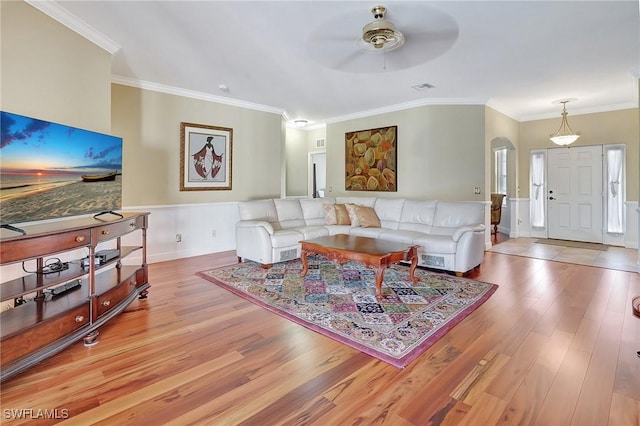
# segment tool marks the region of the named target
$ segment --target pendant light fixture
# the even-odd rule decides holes
[[[561,146],[565,146],[569,145],[574,142],[580,137],[581,133],[579,132],[574,132],[569,125],[567,119],[568,114],[566,108],[566,104],[572,99],[566,99],[555,102],[563,104],[562,119],[561,124],[558,130],[555,134],[550,134],[550,140],[554,143]]]

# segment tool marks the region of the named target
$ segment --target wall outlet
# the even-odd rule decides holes
[[[176,233],[175,241],[177,242],[181,242],[182,240],[182,236],[179,232],[177,235]]]
[[[474,189],[474,194],[479,195],[477,194],[481,194],[481,187],[477,186],[475,186]]]
[[[211,235],[214,239],[217,235],[217,233],[215,229],[214,228],[211,232]]]

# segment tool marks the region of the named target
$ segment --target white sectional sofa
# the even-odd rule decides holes
[[[395,199],[368,197],[337,197],[333,198],[299,199],[270,199],[239,202],[239,221],[236,226],[237,256],[241,259],[250,259],[268,267],[273,263],[299,258],[301,254],[299,241],[335,234],[346,234],[371,237],[392,241],[418,245],[418,265],[453,272],[459,276],[480,265],[483,259],[485,244],[485,202],[456,202],[429,200]],[[379,218],[381,228],[328,224],[323,204],[351,204],[372,207]]]

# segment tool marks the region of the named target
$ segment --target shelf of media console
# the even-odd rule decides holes
[[[30,299],[25,303],[2,312],[2,327],[0,331],[0,338],[5,339],[22,333],[27,329],[52,319],[60,315],[88,304],[90,299],[87,295],[89,291],[88,277],[78,278],[79,282],[77,287],[57,297],[47,294],[42,299]],[[135,281],[140,266],[123,265],[119,268],[111,268],[95,275],[95,295],[99,297],[107,293],[114,288],[114,282],[122,283],[128,281]]]
[[[17,299],[30,294],[35,293],[40,290],[44,290],[57,287],[81,278],[89,274],[89,266],[82,266],[82,259],[78,259],[67,263],[68,268],[57,272],[51,272],[46,274],[36,273],[32,273],[23,277],[3,282],[0,286],[0,300],[1,302]],[[142,249],[142,246],[125,246],[121,247],[119,256],[106,262],[94,265],[96,273],[115,264],[117,268],[120,261],[133,252]]]

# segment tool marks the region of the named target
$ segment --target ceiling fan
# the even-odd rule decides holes
[[[399,31],[397,31],[395,25],[391,22],[384,19],[386,8],[380,5],[371,9],[372,14],[374,15],[375,21],[371,22],[363,27],[362,36],[365,46],[369,46],[377,51],[389,51],[401,47],[404,43],[404,35]]]
[[[345,13],[337,14],[319,25],[310,35],[308,41],[309,53],[312,58],[323,65],[339,71],[361,73],[373,73],[406,69],[429,61],[441,55],[452,47],[458,37],[458,25],[451,16],[437,9],[418,2],[410,2],[402,4],[394,4],[394,8],[391,12],[384,6],[375,6],[371,10],[375,20],[362,26],[362,12],[360,8],[352,9]],[[387,14],[392,15],[387,20]]]

